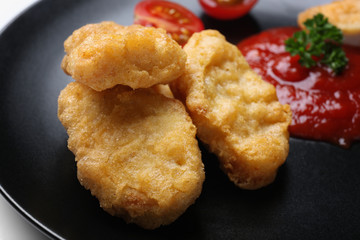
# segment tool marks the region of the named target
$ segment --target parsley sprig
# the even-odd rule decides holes
[[[299,63],[303,66],[307,68],[315,66],[318,60],[322,64],[329,66],[333,70],[335,74],[339,74],[343,71],[347,64],[348,60],[345,53],[341,47],[343,38],[341,30],[327,21],[329,20],[319,13],[312,18],[305,21],[304,24],[307,30],[295,32],[293,36],[285,41],[285,49],[293,56],[298,55],[300,56]]]

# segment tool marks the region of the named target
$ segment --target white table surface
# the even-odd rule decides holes
[[[44,234],[34,227],[26,220],[7,202],[1,194],[0,197],[0,240],[43,240],[48,239]],[[0,31],[4,29],[15,17],[23,11],[29,6],[38,1],[39,0],[0,0]]]

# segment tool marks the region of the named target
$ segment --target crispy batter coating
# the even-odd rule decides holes
[[[161,83],[168,83],[178,77],[183,73],[186,59],[186,54],[178,44],[166,34],[166,30],[136,25],[124,27],[111,22],[103,22],[98,24],[93,24],[87,25],[75,31],[64,43],[66,54],[62,62],[62,67],[65,72],[76,80],[98,91],[101,91],[112,87],[118,84],[127,85],[134,89],[141,88],[146,88]]]
[[[198,127],[198,138],[208,145],[209,149],[217,155],[220,161],[220,165],[234,183],[243,189],[256,189],[269,184],[274,180],[279,166],[283,164],[286,159],[289,148],[288,140],[289,134],[287,129],[291,119],[290,106],[282,105],[278,102],[274,86],[262,80],[249,66],[237,47],[227,42],[221,34],[214,30],[206,30],[202,32],[194,34],[184,48],[188,56],[184,76],[169,84],[175,96],[185,103],[194,123]]]
[[[128,27],[123,26],[111,21],[105,21],[98,24],[88,24],[76,30],[65,40],[64,44],[64,48],[66,53],[70,54],[72,50],[79,46],[86,38],[92,35],[99,34],[122,34]],[[138,26],[136,25],[132,25],[133,27]]]
[[[167,84],[159,84],[152,87],[152,88],[154,91],[163,95],[170,98],[174,98],[174,97],[171,90],[169,85]]]
[[[147,229],[153,229],[163,225],[169,224],[181,215],[195,200],[200,194],[204,177],[204,173],[201,155],[195,135],[196,129],[192,122],[183,105],[180,101],[162,96],[151,89],[144,89],[132,90],[128,87],[119,85],[111,89],[98,92],[78,82],[72,82],[61,93],[58,100],[58,117],[67,130],[69,136],[68,147],[74,154],[77,162],[78,178],[81,184],[99,199],[101,207],[110,214],[122,217],[127,222],[133,222]]]
[[[344,36],[344,43],[351,44],[351,45],[360,46],[360,0],[340,0],[338,1],[334,1],[330,3],[322,5],[309,8],[302,12],[298,16],[298,23],[301,28],[305,29],[304,22],[308,19],[312,18],[315,14],[321,13],[328,18],[329,22],[336,26],[343,32]]]

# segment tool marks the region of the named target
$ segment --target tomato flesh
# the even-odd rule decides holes
[[[238,18],[245,15],[246,14],[250,11],[257,2],[257,0],[199,0],[200,3],[206,13],[211,16],[217,19],[224,20],[228,20]]]
[[[146,0],[138,3],[135,8],[135,16],[134,23],[139,24],[145,26],[149,26],[161,28],[165,29],[172,37],[175,40],[181,45],[183,46],[191,36],[194,32],[198,32],[204,30],[204,26],[201,20],[194,14],[190,11],[184,7],[176,3],[167,1],[157,0]]]

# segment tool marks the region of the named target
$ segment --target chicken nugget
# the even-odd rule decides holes
[[[72,82],[61,92],[58,101],[58,117],[66,129],[69,136],[68,147],[74,153],[77,164],[77,173],[79,182],[94,195],[98,198],[101,207],[110,214],[122,217],[128,223],[135,223],[146,229],[153,229],[163,225],[169,224],[179,217],[200,195],[204,178],[204,170],[201,155],[195,135],[196,129],[182,103],[175,99],[170,99],[150,89],[144,89],[132,90],[128,87],[120,85],[102,92],[98,92],[78,82]]]
[[[214,30],[205,30],[192,36],[184,48],[188,56],[184,75],[170,84],[174,96],[182,100],[186,106],[198,130],[198,137],[203,142],[219,157],[221,167],[232,181],[241,188],[248,189],[257,189],[271,183],[275,177],[279,166],[283,164],[287,157],[289,149],[289,139],[288,126],[291,120],[291,113],[289,105],[281,105],[278,101],[274,86],[262,80],[249,66],[237,47],[227,42],[219,32]]]
[[[302,29],[306,29],[304,22],[308,19],[313,18],[316,14],[320,13],[324,15],[328,20],[332,24],[339,28],[342,32],[344,37],[344,43],[356,46],[360,46],[360,0],[340,0],[317,6],[312,7],[298,14],[298,24]]]
[[[121,34],[125,31],[127,31],[125,26],[123,26],[111,21],[106,21],[96,24],[88,24],[74,31],[71,36],[70,36],[65,40],[64,44],[64,48],[66,53],[70,54],[72,50],[79,46],[85,39],[91,35],[98,34]]]
[[[186,55],[181,46],[168,36],[165,30],[151,27],[145,27],[137,25],[125,27],[109,22],[104,22],[97,24],[87,25],[74,32],[75,33],[66,40],[64,45],[66,54],[62,62],[62,67],[65,73],[72,76],[75,80],[84,84],[98,91],[101,91],[112,87],[118,84],[127,85],[134,89],[141,88],[146,88],[161,83],[168,83],[178,77],[183,73],[186,59]]]
[[[170,98],[174,98],[173,94],[172,93],[169,85],[167,84],[159,84],[152,87],[152,88],[154,91],[163,95]]]
[[[360,0],[338,0],[333,2],[322,5],[312,7],[298,14],[298,23],[301,28],[305,29],[304,22],[308,19],[313,18],[316,14],[321,13],[328,19],[330,23],[336,26],[341,29],[344,34],[350,34],[348,35],[356,34],[360,33]]]

